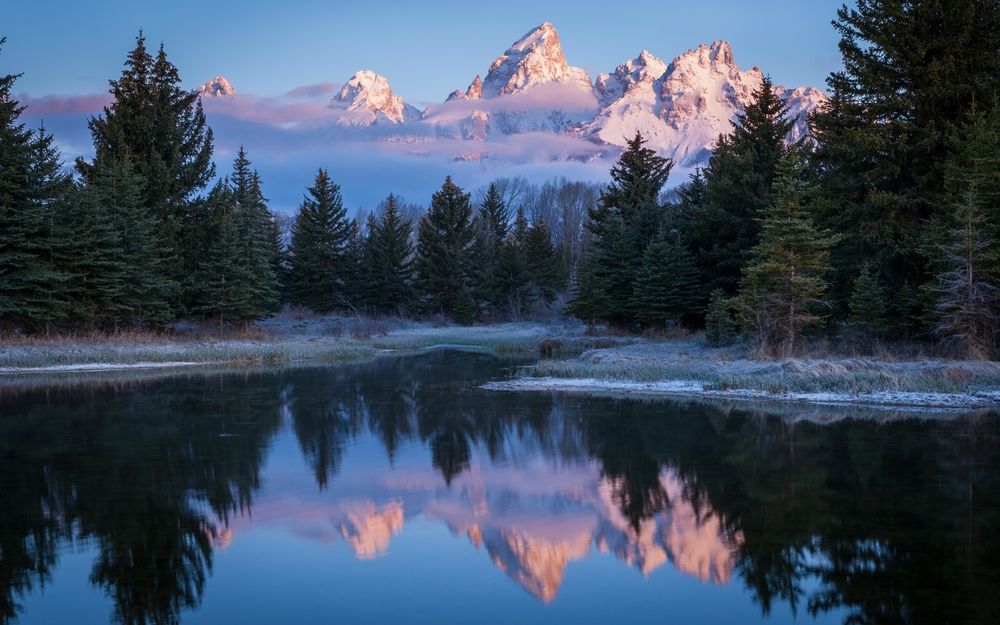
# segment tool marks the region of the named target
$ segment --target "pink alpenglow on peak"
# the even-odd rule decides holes
[[[667,62],[645,49],[608,72],[599,74],[593,82],[586,71],[568,63],[557,29],[548,21],[530,30],[490,64],[485,74],[475,76],[465,90],[455,90],[443,102],[419,111],[394,92],[386,78],[370,70],[359,71],[343,86],[321,83],[297,88],[278,98],[233,97],[236,89],[221,75],[198,88],[211,113],[279,126],[282,130],[331,126],[353,141],[379,143],[379,149],[420,156],[433,155],[455,160],[486,160],[503,163],[576,161],[582,163],[615,158],[628,139],[641,132],[650,147],[673,160],[679,169],[705,165],[720,135],[731,133],[734,121],[751,101],[766,75],[757,66],[741,70],[729,41],[718,40],[687,51]],[[786,140],[793,143],[808,135],[808,115],[829,102],[826,94],[817,88],[774,86],[786,106],[787,114],[794,124]]]
[[[386,78],[370,70],[362,70],[355,74],[330,101],[329,106],[337,112],[337,122],[342,125],[353,126],[369,126],[379,123],[401,124],[419,119],[421,111],[409,105],[400,97],[394,94]]]
[[[572,85],[588,91],[592,89],[591,81],[585,70],[569,66],[565,57],[557,31],[551,23],[546,22],[532,30],[516,42],[502,55],[495,59],[490,66],[482,87],[483,97],[494,97],[522,92],[538,85],[553,82]]]
[[[709,45],[703,44],[678,56],[668,65],[646,52],[618,67],[613,74],[603,74],[598,77],[596,90],[603,107],[595,118],[576,129],[579,135],[601,143],[621,146],[638,131],[648,139],[649,146],[673,158],[680,166],[695,166],[706,161],[719,135],[729,133],[736,117],[752,100],[754,91],[760,87],[765,75],[756,67],[744,71],[736,64],[731,45],[725,41],[716,41]],[[817,89],[806,87],[791,89],[776,85],[775,90],[788,106],[788,117],[796,122],[787,140],[794,142],[808,134],[808,114],[827,102],[827,96]]]
[[[217,76],[212,79],[199,86],[196,91],[200,97],[228,97],[236,94],[236,91],[232,84],[223,76]]]

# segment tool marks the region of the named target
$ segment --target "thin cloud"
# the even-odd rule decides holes
[[[110,93],[102,93],[100,94],[70,95],[50,95],[34,98],[26,94],[21,94],[18,98],[21,104],[26,107],[26,115],[35,118],[44,118],[52,116],[91,114],[100,112],[113,101]]]
[[[335,83],[329,82],[323,82],[321,83],[299,86],[287,92],[284,97],[293,98],[320,98],[331,95],[339,91],[341,87]]]

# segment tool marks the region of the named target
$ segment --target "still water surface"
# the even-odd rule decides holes
[[[197,374],[155,381],[99,383],[0,393],[0,624],[125,624],[527,623],[1000,623],[1000,429],[997,415],[884,422],[850,419],[822,425],[743,406],[717,407],[689,403],[490,393],[476,388],[482,381],[508,375],[511,364],[480,354],[443,351],[358,365],[255,373]]]

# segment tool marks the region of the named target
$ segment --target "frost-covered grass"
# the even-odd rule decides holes
[[[272,340],[174,341],[164,339],[157,343],[90,343],[24,346],[0,346],[0,371],[26,368],[59,367],[88,364],[136,365],[142,363],[178,363],[277,364],[302,360],[327,360],[336,361],[353,360],[372,356],[376,351],[370,346],[354,340]]]
[[[625,389],[628,384],[649,385],[654,389],[677,382],[697,383],[697,393],[735,395],[761,393],[793,399],[818,400],[854,396],[877,402],[882,398],[897,400],[904,394],[944,395],[986,398],[1000,396],[1000,363],[933,360],[910,360],[849,357],[816,359],[754,360],[738,350],[714,350],[691,340],[641,341],[629,345],[589,351],[574,359],[542,361],[524,370],[526,387],[535,388],[539,386],[538,380],[552,380],[549,386],[563,388],[570,380],[575,390],[585,381],[594,381],[594,386]]]
[[[747,389],[762,390],[774,393],[800,392],[813,393],[831,392],[838,393],[863,394],[889,391],[951,393],[973,393],[1000,389],[1000,372],[970,371],[959,373],[960,369],[950,369],[947,375],[938,370],[897,371],[890,369],[878,370],[846,371],[835,373],[824,372],[812,375],[804,372],[788,373],[769,373],[758,375],[722,375],[706,383],[706,389],[715,390]]]
[[[676,380],[688,380],[695,379],[707,382],[717,380],[718,376],[712,367],[694,362],[592,362],[573,359],[575,360],[544,360],[527,369],[532,377],[578,378],[591,378],[604,380],[650,382]]]
[[[546,336],[546,329],[538,326],[523,326],[519,324],[505,324],[501,326],[447,327],[434,327],[404,330],[389,333],[372,339],[370,344],[377,349],[408,350],[418,350],[441,346],[456,346],[480,348],[499,354],[522,354],[535,352],[539,341]]]
[[[527,355],[536,353],[541,339],[552,335],[565,339],[558,353],[568,355],[582,350],[565,327],[520,323],[468,327],[426,324],[398,319],[370,319],[358,317],[312,316],[292,314],[261,322],[246,333],[231,332],[220,337],[200,326],[176,328],[168,332],[131,332],[115,334],[79,334],[48,337],[0,336],[0,374],[21,372],[25,369],[79,367],[95,369],[100,365],[114,365],[118,368],[138,367],[157,363],[254,365],[307,361],[338,362],[373,357],[383,351],[412,351],[445,346],[481,349],[500,355]],[[580,339],[591,345],[592,339]]]

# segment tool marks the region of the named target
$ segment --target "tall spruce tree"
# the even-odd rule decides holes
[[[769,77],[765,77],[753,94],[753,99],[737,117],[731,134],[720,137],[703,173],[694,179],[678,225],[704,279],[702,291],[703,302],[711,290],[720,288],[730,295],[736,292],[742,269],[751,257],[751,250],[758,240],[760,228],[758,219],[772,202],[774,181],[778,165],[786,153],[785,140],[792,127],[785,105],[776,92]]]
[[[146,210],[141,198],[142,180],[129,159],[106,158],[97,164],[78,193],[77,224],[77,240],[87,242],[76,250],[76,265],[73,278],[84,290],[76,310],[85,320],[107,326],[163,324],[172,317],[171,307],[177,286],[159,266],[163,256],[159,249],[158,223],[155,216]]]
[[[237,200],[227,178],[217,182],[210,192],[206,200],[207,211],[210,219],[210,243],[195,275],[198,289],[194,295],[193,310],[218,321],[221,331],[227,323],[242,322],[248,318],[247,312],[253,304],[250,283],[253,278],[245,262],[242,227]]]
[[[736,325],[733,315],[733,299],[726,296],[725,292],[717,288],[710,296],[706,312],[705,323],[705,334],[708,344],[713,347],[722,347],[731,345],[736,340]]]
[[[475,284],[473,250],[475,238],[470,197],[449,176],[438,191],[433,194],[429,210],[419,223],[417,253],[415,263],[417,283],[423,309],[427,312],[449,315],[463,322],[471,321],[475,316],[474,294]]]
[[[888,303],[885,291],[880,282],[877,273],[869,263],[863,266],[861,273],[855,281],[849,302],[850,314],[850,321],[856,326],[870,335],[878,335],[886,330]]]
[[[236,228],[239,240],[241,272],[247,279],[247,305],[240,316],[243,322],[263,318],[276,311],[279,305],[280,292],[278,279],[274,267],[273,233],[271,227],[273,219],[262,192],[260,175],[251,168],[251,163],[242,145],[234,162],[230,183],[230,189],[234,202]]]
[[[357,314],[369,307],[372,298],[371,283],[371,267],[368,263],[368,255],[371,249],[367,242],[375,218],[370,213],[365,220],[366,226],[362,226],[361,219],[357,218],[349,220],[349,233],[346,248],[346,269],[344,276],[345,305]]]
[[[537,293],[532,287],[532,274],[526,250],[530,229],[523,207],[519,207],[512,227],[503,241],[497,256],[496,267],[493,273],[496,284],[499,309],[507,319],[518,320],[525,318],[529,313],[537,298]]]
[[[554,301],[557,293],[563,285],[563,276],[560,270],[560,264],[558,256],[552,241],[551,229],[541,218],[536,218],[532,222],[526,233],[522,248],[525,263],[529,276],[535,302],[549,305]]]
[[[587,267],[593,274],[584,277],[588,280],[588,303],[583,304],[577,296],[570,308],[580,310],[580,304],[590,312],[611,323],[626,326],[633,324],[634,316],[629,305],[633,294],[632,289],[646,246],[663,224],[664,210],[660,202],[660,194],[666,182],[673,164],[672,160],[661,157],[653,150],[645,147],[645,139],[638,133],[629,142],[611,171],[612,181],[602,194],[597,206],[588,209],[588,229],[593,237],[589,253],[597,259]]]
[[[837,238],[815,226],[806,206],[807,189],[803,181],[804,169],[801,155],[795,150],[779,165],[773,203],[764,212],[761,221],[761,235],[740,284],[739,307],[744,323],[755,333],[760,349],[786,355],[795,353],[804,330],[822,322],[822,309],[829,304],[823,298],[827,288],[825,277],[829,270],[829,249]]]
[[[633,295],[630,303],[636,317],[645,324],[662,327],[669,322],[680,323],[700,310],[701,299],[698,288],[699,276],[690,254],[676,236],[669,237],[661,230],[647,247],[633,287]]]
[[[69,233],[62,230],[70,182],[60,172],[58,154],[52,145],[52,137],[43,131],[30,131],[18,120],[24,109],[12,95],[12,88],[19,75],[1,75],[0,80],[0,320],[31,326],[47,327],[50,322],[68,315],[67,275],[58,265],[59,248]],[[6,39],[0,39],[1,47]]]
[[[92,161],[77,159],[77,168],[86,180],[102,158],[131,159],[137,172],[143,179],[142,195],[143,205],[158,217],[163,250],[170,254],[161,265],[178,282],[197,268],[204,250],[192,243],[200,238],[192,219],[192,203],[214,176],[215,170],[212,160],[213,136],[208,126],[197,93],[182,88],[178,69],[169,61],[162,45],[154,58],[146,48],[144,35],[140,32],[119,79],[109,81],[113,101],[100,116],[91,119],[89,125],[96,153]]]
[[[292,229],[289,251],[290,260],[289,293],[292,301],[318,312],[329,312],[346,306],[349,301],[347,290],[347,273],[350,269],[348,251],[348,245],[351,234],[351,223],[347,218],[339,187],[330,178],[325,170],[319,169],[313,185],[301,205]]]
[[[1000,3],[977,0],[859,0],[838,10],[834,25],[839,34],[844,68],[828,78],[831,103],[811,120],[818,147],[813,159],[823,195],[816,207],[821,225],[846,234],[832,254],[839,283],[834,290],[845,295],[864,262],[875,261],[881,269],[888,289],[895,292],[908,282],[915,288],[929,283],[941,240],[936,239],[954,204],[944,188],[946,165],[964,145],[960,130],[973,103],[993,107],[993,98],[1000,88]]]
[[[262,303],[264,312],[275,313],[280,311],[284,294],[287,271],[287,265],[283,235],[278,222],[278,217],[267,205],[267,199],[263,195],[260,176],[255,170],[251,178],[252,193],[256,200],[262,223],[262,247],[264,256],[269,267],[270,273],[263,273],[267,282],[264,286],[266,290]]]
[[[497,312],[501,310],[505,304],[497,271],[501,254],[510,226],[510,208],[505,203],[496,183],[491,183],[479,211],[478,219],[476,220],[477,230],[476,252],[479,269],[480,298],[487,309]]]
[[[941,272],[937,276],[934,290],[938,296],[936,311],[940,317],[934,333],[953,345],[965,357],[975,359],[989,359],[996,350],[999,315],[997,308],[997,273],[995,267],[998,259],[992,251],[994,242],[989,235],[985,216],[980,205],[974,180],[956,207],[953,228],[949,231],[951,241],[942,246]]]
[[[412,225],[400,215],[398,202],[393,195],[389,195],[383,205],[370,240],[374,252],[372,256],[375,266],[372,273],[373,285],[373,308],[379,312],[400,314],[413,304],[413,247],[411,241]]]

